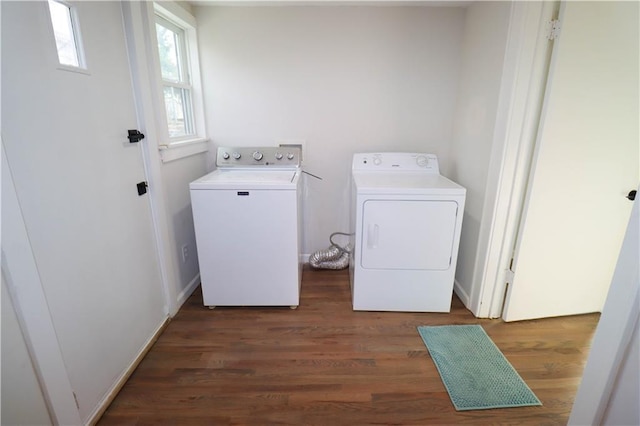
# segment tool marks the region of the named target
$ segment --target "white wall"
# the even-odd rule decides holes
[[[424,151],[440,155],[443,170],[453,170],[449,154],[459,73],[465,10],[461,8],[435,7],[359,7],[339,6],[241,7],[199,6],[193,9],[198,22],[201,63],[209,133],[214,145],[274,145],[278,139],[304,139],[305,170],[323,177],[322,181],[308,179],[308,196],[305,202],[305,237],[303,252],[308,254],[326,247],[331,232],[348,230],[348,186],[352,154],[356,152],[385,151]]]
[[[187,12],[192,15],[193,13],[193,9],[190,3],[189,3],[185,1],[178,0],[178,1],[173,2],[177,5],[182,8]]]
[[[462,60],[459,87],[454,117],[452,141],[448,155],[451,160],[443,166],[443,172],[468,189],[467,194],[456,276],[456,292],[466,304],[474,286],[480,285],[480,277],[474,276],[477,260],[485,257],[486,247],[478,247],[481,225],[491,218],[483,217],[483,211],[488,195],[491,200],[494,194],[487,194],[486,184],[490,166],[490,158],[494,137],[494,128],[496,119],[511,6],[510,2],[476,2],[467,7],[464,25],[464,36],[462,46]]]
[[[40,386],[19,325],[15,310],[7,290],[3,270],[2,277],[1,312],[2,319],[1,344],[2,355],[1,376],[1,420],[3,425],[15,425],[19,424],[32,425],[52,425]]]
[[[172,281],[177,285],[176,291],[179,305],[190,295],[194,285],[198,284],[199,269],[189,188],[190,182],[206,174],[207,166],[206,154],[199,154],[162,164],[161,171],[166,200],[166,211],[171,239],[169,245],[177,274]],[[188,254],[187,260],[183,262],[182,251],[183,244],[187,246]]]

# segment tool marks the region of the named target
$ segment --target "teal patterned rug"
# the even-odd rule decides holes
[[[459,411],[543,405],[518,374],[480,325],[452,325],[450,326],[419,326],[418,330],[438,370],[454,406]]]

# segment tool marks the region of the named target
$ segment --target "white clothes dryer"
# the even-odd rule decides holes
[[[353,310],[387,311],[450,312],[466,192],[465,188],[439,174],[438,158],[433,154],[411,153],[360,153],[354,155],[352,167],[352,208],[351,221],[353,250],[350,261],[350,276]]]

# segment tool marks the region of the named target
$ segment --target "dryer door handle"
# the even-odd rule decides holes
[[[379,225],[377,224],[369,224],[368,228],[367,237],[367,245],[369,249],[375,249],[378,247],[379,231]]]

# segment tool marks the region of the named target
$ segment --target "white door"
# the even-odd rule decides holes
[[[3,139],[20,206],[56,334],[82,419],[86,420],[142,349],[165,318],[164,299],[153,233],[148,195],[138,196],[135,183],[145,180],[140,144],[129,144],[127,130],[136,128],[136,117],[120,2],[69,2],[75,7],[88,68],[86,73],[60,70],[47,2],[2,2],[2,87]],[[20,309],[34,309],[31,305]]]
[[[361,259],[361,266],[366,269],[446,270],[450,268],[458,204],[453,201],[401,200],[367,200],[363,207],[363,219]]]
[[[548,84],[528,191],[513,264],[514,278],[508,289],[503,317],[507,321],[595,312],[602,309],[613,273],[632,205],[625,196],[639,184],[639,116],[638,99],[639,57],[638,2],[567,2],[561,11],[561,34],[554,47]]]

